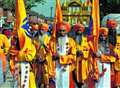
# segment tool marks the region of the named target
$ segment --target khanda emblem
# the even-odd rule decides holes
[[[26,17],[23,21],[23,25],[21,27],[25,30],[26,34],[30,37],[32,36],[29,26],[28,18]]]

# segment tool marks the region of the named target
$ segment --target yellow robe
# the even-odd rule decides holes
[[[120,36],[117,36],[117,41],[115,49],[114,48],[115,53],[119,54],[118,55],[118,58],[116,60],[114,64],[115,76],[115,85],[116,87],[120,86],[120,78],[119,80],[120,74]]]
[[[19,51],[18,56],[18,61],[22,61],[20,62],[24,61],[22,62],[26,61],[31,62],[34,58],[35,60],[36,50],[34,45],[33,45],[31,40],[29,39],[31,38],[25,37],[26,38],[25,41],[23,48]],[[35,80],[35,76],[33,72],[30,72],[29,79],[29,84],[30,82],[29,87],[30,88],[36,88]]]
[[[37,42],[39,42],[35,44],[39,46],[39,48],[37,50],[36,58],[39,58],[41,62],[42,61],[44,61],[46,62],[42,64],[43,66],[42,65],[43,70],[42,68],[43,75],[42,82],[42,86],[50,84],[49,83],[49,78],[54,76],[53,64],[52,60],[52,56],[49,49],[49,43],[50,37],[46,34],[45,33],[42,37],[40,36],[39,35],[39,40],[35,41]],[[39,75],[41,74],[36,74],[36,76]],[[36,69],[39,70],[41,69]]]
[[[61,65],[66,65],[71,64],[70,67],[70,71],[73,71],[75,69],[76,57],[76,48],[75,41],[71,38],[69,38],[68,41],[68,48],[70,48],[70,54],[62,56],[61,55],[59,61]]]
[[[77,57],[76,74],[77,72],[77,81],[80,82],[84,83],[88,78],[90,75],[94,75],[96,78],[97,80],[98,78],[98,72],[97,59],[93,59],[91,55],[90,54],[90,50],[91,46],[90,48],[89,44],[87,40],[87,37],[82,36],[82,41],[81,45],[76,43],[77,49],[77,50],[82,52],[83,54],[83,56]],[[94,69],[94,73],[93,71]]]
[[[6,72],[6,63],[7,65],[6,55],[8,52],[8,50],[10,46],[8,38],[4,35],[2,34],[0,34],[0,55],[2,62],[2,68],[3,72]]]

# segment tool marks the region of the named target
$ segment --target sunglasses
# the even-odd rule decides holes
[[[64,29],[60,29],[59,32],[65,32],[65,30]]]

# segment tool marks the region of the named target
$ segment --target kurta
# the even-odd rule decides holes
[[[96,83],[96,88],[111,88],[111,63],[115,62],[115,57],[111,55],[110,56],[110,51],[108,45],[109,44],[105,41],[101,41],[99,45],[99,47],[98,56],[102,58],[99,58],[98,63],[100,75],[100,77],[98,81],[98,83]]]
[[[64,37],[58,37],[57,40],[57,52],[59,56],[59,60],[57,60],[56,65],[56,77],[55,75],[56,81],[56,88],[75,88],[75,86],[72,76],[72,71],[73,71],[75,67],[76,57],[76,48],[75,43],[73,39],[66,36]]]

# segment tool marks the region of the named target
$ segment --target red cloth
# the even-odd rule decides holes
[[[72,72],[70,72],[70,88],[75,88],[75,84],[73,79]]]

